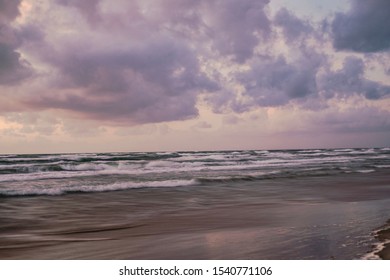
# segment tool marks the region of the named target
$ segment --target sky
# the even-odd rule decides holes
[[[108,152],[261,149],[327,148],[356,147],[390,147],[390,4],[389,0],[296,0],[61,0],[0,0],[0,153]]]

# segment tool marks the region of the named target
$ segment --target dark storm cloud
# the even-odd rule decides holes
[[[350,50],[363,53],[383,51],[390,49],[390,2],[387,0],[371,0],[367,1],[359,0],[352,0],[350,12],[344,13],[337,13],[332,24],[332,28],[334,40],[333,43],[335,48],[339,50]]]
[[[134,28],[128,25],[134,24],[142,28],[152,28],[156,31],[165,32],[169,31],[181,37],[200,41],[207,44],[211,41],[213,48],[218,54],[230,57],[236,62],[243,63],[252,57],[254,49],[260,41],[266,40],[271,31],[271,24],[265,11],[270,0],[217,0],[213,1],[203,0],[176,0],[154,1],[152,7],[147,8],[145,14],[140,13],[142,2],[132,1],[123,6],[123,11],[131,11],[131,14],[109,14],[99,9],[100,0],[79,1],[75,0],[55,0],[61,5],[67,7],[73,7],[79,10],[89,23],[93,25],[102,24],[112,28],[112,22],[120,22],[124,31]],[[147,32],[152,30],[144,30]]]
[[[271,30],[271,23],[265,10],[270,0],[216,0],[212,1],[206,0],[166,0],[164,1],[155,1],[155,5],[159,11],[158,13],[152,13],[153,18],[148,19],[156,23],[159,29],[162,27],[176,33],[176,35],[189,38],[205,44],[211,44],[214,51],[220,55],[231,58],[235,62],[242,63],[251,58],[258,43],[268,40]]]
[[[245,95],[250,97],[258,106],[264,106],[271,107],[284,105],[295,99],[304,99],[317,94],[316,73],[322,62],[323,58],[321,55],[314,53],[307,53],[306,56],[302,56],[299,60],[292,62],[288,62],[282,55],[273,60],[258,60],[252,65],[250,70],[239,75],[239,79],[245,88]]]
[[[13,85],[27,77],[30,76],[31,72],[28,62],[22,59],[19,52],[15,51],[13,47],[7,44],[0,42],[0,85]]]
[[[218,1],[207,1],[210,5],[209,9],[211,20],[210,27],[213,31],[213,42],[216,49],[221,55],[232,55],[235,61],[241,63],[252,57],[254,49],[259,43],[261,38],[265,38],[269,35],[270,29],[270,22],[264,10],[269,1],[267,0],[246,0],[242,1],[228,0],[220,0]]]
[[[359,58],[350,56],[345,59],[341,70],[335,71],[329,71],[320,77],[319,81],[320,85],[320,89],[324,92],[327,97],[332,97],[336,95],[341,96],[348,96],[354,94],[362,95],[368,99],[379,99],[390,95],[390,86],[384,85],[378,82],[375,82],[364,78],[364,62]]]
[[[23,35],[21,31],[11,27],[10,23],[19,15],[19,5],[21,1],[13,0],[0,0],[0,85],[13,85],[27,77],[32,73],[28,62],[22,58],[20,52],[17,50],[20,46],[23,40]]]
[[[283,33],[287,41],[288,42],[292,42],[300,38],[305,35],[310,35],[314,30],[310,24],[300,19],[292,13],[286,9],[282,7],[277,13],[274,18],[274,23],[278,26],[282,27]]]
[[[125,50],[103,50],[93,51],[68,49],[66,53],[54,54],[51,63],[59,69],[61,79],[56,82],[56,87],[68,93],[61,95],[49,95],[30,101],[33,105],[45,108],[61,108],[88,115],[96,119],[123,121],[142,123],[186,119],[197,115],[196,102],[196,95],[203,91],[214,91],[218,86],[200,72],[197,59],[187,45],[170,38],[160,37],[154,40],[147,41],[136,47],[130,47]]]
[[[364,77],[365,66],[363,60],[359,58],[350,56],[346,58],[341,69],[334,71],[327,66],[329,58],[324,55],[311,51],[306,50],[302,53],[300,58],[294,61],[288,61],[285,57],[281,56],[277,58],[265,58],[254,60],[250,66],[249,70],[239,73],[235,77],[244,89],[241,99],[229,91],[222,91],[211,95],[207,100],[213,107],[214,111],[218,113],[231,110],[235,112],[240,113],[247,111],[255,107],[280,107],[291,103],[300,104],[307,109],[315,110],[326,107],[326,100],[333,98],[344,98],[354,96],[362,96],[367,99],[374,100],[385,98],[390,96],[390,86],[374,81],[368,79]]]

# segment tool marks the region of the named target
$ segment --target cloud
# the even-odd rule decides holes
[[[26,60],[22,58],[19,52],[15,50],[19,44],[16,39],[12,38],[16,35],[12,33],[14,32],[8,28],[3,26],[0,30],[0,85],[10,85],[15,84],[20,81],[29,76],[30,76],[31,72],[30,65]]]
[[[250,70],[244,72],[238,75],[239,80],[245,88],[244,96],[250,97],[250,104],[262,107],[273,107],[286,105],[293,100],[305,99],[317,94],[316,74],[323,61],[323,57],[315,52],[309,52],[295,61],[287,61],[283,55],[276,58],[264,59],[259,59],[253,62]]]
[[[368,99],[379,99],[390,95],[390,86],[384,85],[380,83],[369,80],[364,77],[364,63],[362,59],[350,56],[344,60],[343,67],[337,71],[329,71],[327,72],[319,78],[319,88],[328,98],[337,95],[343,97],[355,94],[362,95]]]
[[[191,127],[194,129],[209,129],[213,127],[209,122],[205,121],[201,121]]]
[[[0,85],[13,85],[31,75],[32,71],[28,62],[22,58],[20,52],[17,50],[20,46],[23,39],[20,32],[11,26],[11,22],[19,15],[19,5],[21,1],[4,0],[0,0]]]
[[[31,98],[28,103],[38,108],[59,108],[101,120],[136,123],[158,122],[191,118],[198,114],[196,107],[196,96],[203,91],[213,91],[218,87],[200,71],[197,59],[189,47],[184,43],[168,37],[161,36],[154,39],[145,41],[136,45],[120,49],[104,49],[104,47],[93,50],[79,46],[72,49],[68,48],[63,52],[53,54],[48,56],[48,60],[58,71],[59,79],[52,81],[52,85],[59,94],[48,93],[40,96]]]
[[[271,31],[270,25],[270,21],[265,11],[265,8],[270,0],[245,0],[241,1],[229,0],[219,0],[217,1],[208,1],[209,24],[212,31],[213,43],[216,50],[223,55],[232,55],[234,61],[241,63],[252,57],[255,48],[262,39],[266,39],[269,35]]]
[[[163,32],[174,32],[176,36],[191,39],[199,42],[198,47],[203,48],[202,44],[211,48],[216,54],[231,58],[234,62],[243,63],[253,56],[254,50],[259,43],[268,39],[271,32],[271,23],[266,12],[266,8],[270,1],[268,0],[243,0],[239,1],[231,0],[217,0],[213,1],[203,0],[194,1],[194,0],[162,0],[153,2],[153,7],[147,6],[147,4],[139,4],[139,8],[146,11],[143,15],[145,20],[154,25],[154,28],[159,29]]]
[[[357,107],[352,107],[342,110],[334,107],[329,109],[322,113],[312,117],[312,124],[323,129],[325,128],[330,131],[342,133],[355,132],[375,132],[390,131],[390,116],[389,111],[382,110],[371,106],[363,106],[361,105]]]
[[[287,41],[287,42],[291,43],[301,38],[310,34],[314,31],[313,27],[307,22],[301,19],[296,16],[291,12],[284,8],[281,8],[276,14],[274,18],[274,22],[276,26],[282,27],[283,33]]]
[[[240,1],[230,0],[217,0],[213,1],[203,0],[156,0],[152,2],[140,1],[122,2],[121,10],[111,9],[105,9],[104,1],[98,0],[79,1],[75,0],[56,0],[56,3],[69,8],[76,8],[91,26],[105,26],[111,29],[121,27],[123,32],[127,32],[135,27],[149,34],[157,31],[161,34],[168,32],[178,37],[199,41],[212,48],[217,54],[229,57],[236,62],[243,63],[253,55],[254,49],[259,42],[267,40],[271,31],[271,23],[265,10],[270,0],[244,0]]]
[[[14,131],[21,134],[32,134],[37,133],[41,135],[52,135],[55,131],[59,125],[59,121],[57,118],[53,118],[53,116],[45,116],[32,112],[27,113],[11,113],[6,115],[5,119],[9,122],[18,124],[18,129],[15,128]]]
[[[316,110],[321,110],[328,107],[328,100],[335,98],[348,98],[356,96],[361,96],[369,100],[380,100],[390,96],[390,86],[377,81],[370,80],[365,77],[366,66],[363,60],[354,56],[349,56],[345,58],[341,69],[335,70],[330,69],[330,57],[315,51],[301,48],[300,54],[296,54],[297,58],[293,60],[281,55],[274,57],[260,57],[253,59],[249,65],[249,69],[244,71],[235,73],[233,78],[243,87],[242,95],[238,95],[231,91],[220,91],[209,96],[206,100],[214,107],[214,112],[221,113],[231,111],[242,113],[260,107],[281,107],[293,104],[305,109]]]
[[[105,124],[127,125],[191,119],[198,116],[199,99],[206,100],[217,113],[235,112],[242,113],[261,107],[281,107],[295,104],[315,110],[326,107],[327,100],[358,95],[375,101],[389,96],[389,86],[365,78],[365,61],[354,57],[348,57],[340,70],[331,70],[333,49],[325,50],[326,36],[319,38],[315,24],[300,18],[292,11],[282,8],[270,19],[268,11],[269,0],[217,0],[213,1],[199,0],[114,1],[96,0],[82,1],[66,0],[34,2],[29,14],[21,14],[24,23],[10,24],[19,14],[18,7],[19,1],[1,1],[10,9],[0,33],[0,85],[15,86],[6,96],[30,111],[58,111],[73,118],[96,120]],[[337,24],[337,18],[353,18],[362,4],[354,4],[350,12],[336,15],[333,25]],[[41,70],[40,75],[28,89],[21,82],[32,75],[35,66]],[[33,58],[34,65],[30,65],[26,58]],[[333,34],[337,38],[335,28]],[[13,106],[19,110],[21,106]]]
[[[19,14],[19,6],[21,2],[21,0],[0,0],[0,24],[6,23],[11,21],[15,19]]]
[[[351,9],[346,13],[337,13],[332,23],[333,41],[334,47],[338,50],[348,50],[365,53],[384,51],[390,49],[390,6],[388,0],[372,0],[368,1],[352,0]]]
[[[94,24],[98,23],[101,19],[101,17],[99,7],[100,0],[85,0],[81,1],[75,0],[56,0],[57,3],[66,7],[75,7],[86,19],[89,23]]]
[[[230,125],[236,125],[241,122],[243,122],[243,119],[240,118],[234,115],[226,115],[223,119],[223,124]]]
[[[50,31],[46,40],[28,49],[51,69],[42,90],[23,99],[23,104],[36,110],[61,109],[70,113],[101,121],[134,124],[188,119],[198,115],[197,104],[198,94],[205,92],[214,92],[220,88],[219,81],[214,81],[201,70],[199,56],[206,57],[210,55],[201,45],[210,45],[218,55],[228,57],[239,63],[251,58],[254,50],[261,38],[265,38],[270,30],[270,23],[264,10],[269,0],[223,1],[159,1],[151,3],[138,1],[131,4],[123,2],[122,10],[109,11],[102,1],[91,0],[86,4],[71,0],[57,0],[56,3],[72,12],[78,10],[89,26],[81,26],[79,21],[72,23],[66,15],[65,26],[58,25],[57,33],[65,36],[55,37],[47,22],[42,21],[40,29]],[[134,7],[134,18],[130,21],[125,11]],[[61,15],[61,9],[55,11],[56,5],[49,4],[54,14]],[[122,24],[112,25],[113,16]],[[95,29],[94,25],[109,27]],[[56,27],[56,18],[50,18],[54,23]]]

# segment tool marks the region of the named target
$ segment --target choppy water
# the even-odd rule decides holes
[[[377,149],[337,149],[313,150],[238,151],[198,152],[124,153],[77,154],[37,155],[0,155],[0,196],[49,195],[58,195],[77,192],[96,192],[122,190],[135,188],[180,187],[234,181],[254,181],[267,179],[294,178],[313,176],[329,176],[350,173],[369,173],[381,170],[390,170],[390,148],[379,148]]]

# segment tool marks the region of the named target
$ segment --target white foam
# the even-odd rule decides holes
[[[152,161],[146,164],[145,168],[164,168],[177,166],[178,165],[174,162],[166,160],[154,160],[156,161]]]
[[[271,152],[267,150],[257,150],[253,152],[257,153],[255,154],[261,154],[259,155],[268,154]]]
[[[339,152],[350,152],[355,150],[353,149],[347,148],[349,149],[335,149],[332,151]]]
[[[22,189],[14,189],[0,188],[0,194],[8,196],[15,196],[38,195],[60,195],[65,193],[78,192],[101,192],[122,190],[140,188],[155,188],[178,187],[196,185],[199,183],[194,179],[189,180],[174,180],[156,181],[115,183],[111,184],[103,185],[85,185],[74,187],[63,186],[55,187],[25,187]]]
[[[390,168],[390,165],[375,165],[376,168]]]
[[[89,171],[108,170],[114,168],[106,164],[85,163],[83,163],[81,164],[76,164],[78,165],[70,164],[64,164],[60,165],[61,168],[68,171]]]
[[[303,150],[299,151],[299,153],[304,154],[309,153],[307,154],[322,152],[322,150],[316,149],[314,150]]]
[[[21,168],[25,167],[27,168],[32,166],[32,165],[27,163],[25,164],[14,164],[0,165],[0,170],[9,169],[17,168]]]
[[[373,169],[365,169],[363,170],[356,170],[356,172],[361,173],[371,173],[376,171]]]
[[[387,240],[383,242],[376,242],[372,251],[369,252],[362,257],[362,259],[367,260],[376,260],[380,259],[378,253],[382,251],[390,242],[389,240]],[[379,232],[383,230],[386,230],[390,228],[390,225],[387,225],[375,231],[373,235],[377,237]]]
[[[379,260],[380,258],[378,254],[378,253],[384,249],[387,243],[375,243],[374,246],[374,250],[368,253],[363,256],[362,257],[363,260]]]
[[[57,171],[53,172],[43,172],[16,174],[9,174],[1,175],[0,178],[0,182],[4,182],[25,181],[38,180],[47,179],[70,178],[72,177],[79,176],[87,176],[96,175],[96,173],[90,173],[92,172],[84,173],[77,173],[69,171]]]
[[[286,152],[277,152],[271,151],[268,153],[264,154],[265,156],[270,157],[288,158],[291,158],[299,156],[300,155],[293,154]]]
[[[306,153],[302,155],[309,157],[322,156],[334,156],[335,154],[336,153],[322,152],[315,152],[311,153]]]

